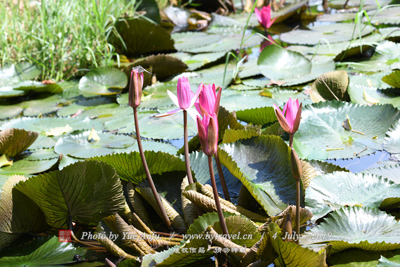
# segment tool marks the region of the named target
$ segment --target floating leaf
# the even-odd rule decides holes
[[[287,203],[295,203],[295,181],[292,176],[290,167],[290,155],[289,148],[280,137],[272,136],[261,136],[250,139],[236,141],[237,142],[220,146],[219,155],[222,164],[243,183],[251,194],[262,206],[269,215],[275,215],[281,212],[287,207]]]
[[[38,232],[46,230],[46,225],[43,214],[37,205],[31,201],[28,197],[16,190],[13,190],[14,185],[21,181],[25,181],[26,177],[15,175],[9,178],[2,188],[1,192],[0,205],[0,250],[9,244],[13,240],[20,236],[21,233],[26,232]]]
[[[349,96],[347,92],[347,88],[349,83],[349,79],[346,71],[334,71],[322,75],[314,82],[311,88],[311,99],[315,102],[330,100],[342,100],[344,101],[349,100]]]
[[[354,206],[378,208],[384,198],[399,196],[400,192],[400,185],[397,185],[392,182],[377,176],[368,174],[356,174],[345,172],[335,172],[335,173],[317,176],[311,181],[309,186],[306,191],[306,204],[307,206],[313,214],[313,222],[330,212],[345,206]]]
[[[120,93],[122,89],[126,87],[128,83],[128,78],[124,73],[119,70],[114,68],[103,67],[89,71],[85,76],[80,79],[79,85],[79,89],[83,92],[91,94],[104,95],[111,95]]]
[[[86,161],[73,164],[66,167],[60,171],[54,171],[49,173],[41,174],[15,186],[15,188],[23,193],[33,200],[41,209],[46,217],[46,221],[50,226],[60,229],[67,227],[69,218],[75,222],[90,225],[96,225],[102,218],[120,211],[124,208],[125,200],[123,196],[121,183],[115,169],[105,163],[93,161]]]
[[[395,88],[400,88],[400,70],[397,70],[387,75],[382,78],[382,81],[390,85]]]
[[[86,253],[87,249],[78,247],[74,247],[71,243],[67,242],[60,242],[58,236],[52,236],[46,243],[42,245],[32,253],[28,255],[12,257],[4,257],[0,259],[0,265],[11,267],[26,266],[48,266],[64,264],[72,264],[77,262],[73,259],[78,255],[82,256]]]
[[[331,213],[321,224],[313,228],[309,231],[303,234],[300,239],[300,243],[304,245],[311,244],[332,244],[332,253],[336,253],[343,250],[351,248],[358,248],[373,251],[383,251],[396,249],[400,249],[400,243],[398,236],[400,233],[400,222],[395,221],[395,218],[376,208],[345,207]]]
[[[169,77],[174,76],[181,73],[185,71],[188,67],[185,63],[178,59],[172,56],[168,55],[153,55],[148,57],[136,60],[126,68],[127,72],[130,73],[132,69],[132,67],[141,66],[146,69],[151,68],[152,75],[156,75],[158,80],[163,80]]]
[[[187,53],[186,53],[181,52],[177,53],[170,55],[178,58],[188,65],[188,69],[192,71],[203,67],[216,61],[218,61],[225,56],[226,52],[208,53],[204,53],[192,55]]]
[[[366,35],[372,32],[374,28],[368,25],[361,24],[339,23],[334,24],[324,25],[319,25],[310,27],[309,26],[310,30],[296,30],[281,34],[280,37],[281,41],[292,44],[317,45],[321,40],[325,40],[330,43],[334,43],[346,41],[351,40],[360,36]]]
[[[386,166],[375,168],[365,170],[364,173],[369,173],[384,177],[385,178],[387,178],[397,183],[398,184],[400,184],[400,165],[398,164],[396,165]]]
[[[277,121],[276,115],[273,107],[266,107],[262,108],[257,108],[245,110],[241,110],[236,112],[237,118],[242,121],[249,122],[247,123],[251,122],[255,124],[264,125],[272,123]]]
[[[300,54],[296,52],[290,51],[275,45],[265,47],[260,55],[257,63],[260,71],[265,76],[271,79],[278,80],[283,80],[286,78],[291,78],[297,76],[301,76],[307,74],[311,72],[311,62]]]
[[[278,266],[328,266],[325,264],[326,256],[326,250],[324,249],[318,252],[313,251],[291,242],[286,242],[282,239],[286,237],[281,233],[281,230],[277,224],[272,223],[268,225],[268,237],[274,249],[277,254],[277,257],[274,262]]]
[[[129,57],[133,57],[142,54],[146,54],[158,52],[174,51],[174,42],[167,31],[160,26],[143,19],[123,19],[125,20],[118,21],[115,27],[124,43],[124,45],[116,35],[112,36],[112,42],[115,47],[124,54]]]
[[[4,167],[0,169],[0,175],[11,175],[15,174],[24,175],[29,175],[43,172],[48,170],[54,166],[58,161],[58,158],[52,158],[54,159],[43,160],[36,162],[38,161],[33,161],[27,160],[25,159],[16,161],[10,166]]]
[[[385,138],[383,146],[385,150],[386,150],[391,153],[396,155],[400,155],[400,120],[399,120],[391,127],[387,133],[387,137]]]
[[[175,33],[171,35],[175,43],[175,48],[179,51],[186,51],[190,50],[194,48],[201,47],[212,44],[212,43],[216,43],[222,39],[223,38],[219,35],[215,34],[208,34],[204,32],[187,32],[183,33]]]
[[[353,158],[360,151],[367,147],[363,155],[370,154],[376,150],[380,150],[383,143],[383,139],[386,132],[393,123],[399,119],[400,115],[400,111],[389,105],[385,105],[363,106],[341,102],[333,101],[335,102],[323,102],[303,107],[302,120],[298,131],[294,137],[294,145],[300,157],[305,157],[312,159]],[[351,131],[346,131],[341,125],[347,114],[351,121],[352,127],[363,134]]]
[[[55,146],[55,152],[59,154],[63,154],[77,158],[90,158],[96,156],[100,156],[118,152],[126,152],[127,149],[135,145],[136,145],[136,140],[128,136],[120,135],[115,135],[103,133],[97,133],[100,138],[97,142],[90,142],[88,139],[91,131],[87,131],[82,134],[78,135],[70,135],[59,139]]]
[[[0,132],[0,154],[4,154],[8,156],[13,157],[26,150],[38,137],[38,133],[29,131],[26,131],[22,129],[17,129],[14,128],[10,129],[6,129]]]
[[[92,159],[97,161],[101,161],[113,166],[116,170],[121,179],[132,182],[135,185],[139,184],[142,181],[147,177],[144,170],[142,161],[138,152],[132,152],[128,154],[126,153],[108,155],[99,157],[93,157]],[[153,174],[161,174],[165,172],[180,171],[187,171],[184,162],[180,159],[173,155],[161,152],[145,151],[144,153],[148,164],[150,173]]]
[[[400,12],[400,8],[398,7],[389,7],[387,8],[378,10],[373,12],[373,16],[371,18],[371,23],[376,24],[400,24],[399,17]],[[369,13],[372,14],[372,12]]]

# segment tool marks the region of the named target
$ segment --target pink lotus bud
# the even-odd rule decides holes
[[[264,6],[261,10],[258,10],[256,7],[254,11],[259,22],[259,23],[267,29],[271,27],[274,22],[276,18],[272,20],[271,19],[271,9],[269,5],[268,6]]]
[[[274,107],[277,118],[281,126],[284,130],[285,131],[290,134],[293,134],[298,130],[301,118],[302,104],[301,102],[300,105],[298,99],[295,101],[290,98],[289,99],[288,101],[285,105],[282,113],[278,106],[274,104]]]
[[[216,90],[215,84],[209,85],[204,85],[202,82],[199,87],[199,91],[200,89],[201,91],[198,101],[194,104],[198,112],[203,116],[207,113],[208,114],[218,114],[222,89],[221,87],[219,90],[217,95]]]
[[[204,153],[208,156],[211,156],[217,152],[218,140],[218,122],[217,115],[215,114],[210,115],[208,114],[204,114],[202,121],[198,115],[197,117],[197,121],[198,131],[200,143],[202,147],[203,153]]]
[[[143,83],[143,72],[140,72],[140,70],[136,68],[134,68],[131,73],[129,88],[129,104],[132,108],[136,108],[140,105],[142,93]]]
[[[190,107],[191,105],[192,100],[195,95],[191,90],[189,81],[188,80],[186,77],[182,77],[178,79],[177,90],[177,95],[179,106],[180,108],[184,110]]]

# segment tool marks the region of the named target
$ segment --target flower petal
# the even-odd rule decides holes
[[[192,108],[189,108],[187,109],[186,110],[191,118],[195,121],[196,121],[196,117],[201,115],[197,112],[198,111]]]
[[[169,116],[181,111],[183,111],[183,110],[179,108],[179,109],[172,110],[165,113],[159,114],[152,116],[157,118]]]
[[[167,92],[169,96],[175,105],[179,107],[179,104],[177,96],[174,95],[171,91],[167,90]]]
[[[285,132],[290,133],[291,131],[291,129],[286,119],[279,108],[277,108],[276,110],[275,108],[275,113],[277,117],[278,121]]]

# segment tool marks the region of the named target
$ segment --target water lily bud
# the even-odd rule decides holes
[[[186,77],[182,77],[178,79],[177,90],[177,95],[179,106],[182,109],[186,109],[190,107],[191,105],[192,98],[193,98],[195,94],[191,91],[190,84],[187,78]]]
[[[291,135],[293,135],[298,129],[300,124],[302,108],[302,103],[300,103],[300,105],[298,100],[295,101],[289,98],[289,99],[286,103],[282,111],[280,109],[277,105],[273,104],[275,112],[275,113],[280,124],[284,131]]]
[[[131,73],[129,88],[129,104],[132,108],[136,108],[140,105],[142,93],[143,83],[143,72],[140,72],[139,69],[133,69]]]
[[[200,143],[202,147],[203,153],[204,153],[208,156],[212,156],[213,155],[217,152],[218,140],[218,121],[217,116],[216,114],[208,115],[210,114],[205,114],[202,121],[198,115],[197,120],[198,131]]]
[[[299,158],[297,154],[294,149],[295,148],[291,148],[291,162],[292,174],[295,180],[299,180],[301,178],[302,172],[302,166]]]

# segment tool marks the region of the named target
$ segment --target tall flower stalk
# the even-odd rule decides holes
[[[189,157],[188,136],[187,115],[189,114],[195,120],[197,114],[196,110],[192,108],[198,98],[201,91],[200,86],[195,94],[191,91],[190,84],[186,77],[182,77],[178,79],[177,90],[177,96],[168,90],[168,94],[172,100],[179,108],[168,112],[163,114],[157,115],[154,117],[162,117],[171,115],[183,110],[184,130],[184,150],[186,170],[189,183],[191,185],[194,181],[192,176]]]
[[[219,107],[220,105],[220,101],[222,90],[222,88],[219,89],[217,94],[215,85],[204,85],[202,82],[199,87],[201,87],[201,92],[198,100],[195,104],[197,111],[203,116],[206,114],[210,115],[214,115],[218,116]],[[224,194],[226,200],[230,201],[230,197],[222,169],[221,163],[220,163],[218,155],[218,147],[215,154],[216,163],[219,176],[221,184]]]
[[[218,145],[218,121],[216,113],[212,115],[204,114],[202,121],[198,115],[197,120],[197,124],[200,143],[204,154],[208,155],[208,161],[210,176],[215,202],[220,223],[224,236],[228,236],[228,232],[224,216],[222,210],[217,189],[212,162],[212,156],[216,154]]]
[[[157,204],[160,210],[162,215],[162,219],[169,229],[172,229],[172,225],[162,204],[151,176],[144,153],[142,146],[139,127],[137,108],[140,104],[141,100],[143,84],[143,68],[139,67],[140,68],[133,68],[130,79],[129,92],[129,104],[133,109],[135,128],[137,140],[139,151],[145,172],[148,179],[149,183]]]
[[[289,145],[291,149],[291,158],[292,174],[296,182],[296,234],[300,235],[300,184],[302,172],[301,163],[293,147],[293,136],[297,131],[299,127],[301,118],[302,107],[302,103],[299,104],[298,99],[295,101],[290,98],[281,112],[280,108],[274,104],[274,108],[278,121],[285,132],[289,133]],[[299,243],[299,238],[297,238],[295,243]]]

